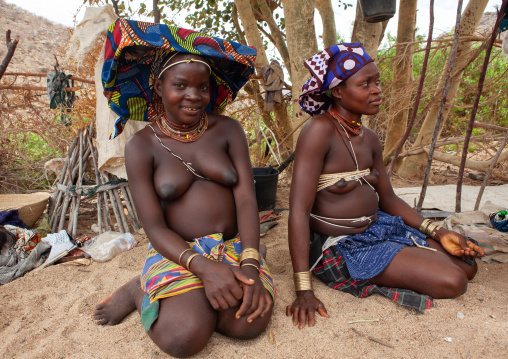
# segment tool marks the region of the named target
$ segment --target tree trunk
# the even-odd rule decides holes
[[[337,33],[335,25],[335,19],[333,10],[331,0],[316,0],[316,8],[319,12],[323,25],[323,34],[322,36],[323,40],[324,48],[327,48],[337,43]]]
[[[357,3],[356,11],[356,15],[352,37],[351,42],[359,42],[363,43],[364,48],[367,53],[375,60],[377,59],[377,50],[383,38],[386,27],[389,20],[381,22],[375,23],[368,23],[364,21],[362,12],[361,7],[359,3]]]
[[[291,76],[290,67],[290,61],[288,49],[283,34],[277,25],[273,18],[273,13],[266,0],[257,0],[258,5],[259,3],[261,13],[262,13],[264,19],[267,23],[270,29],[271,35],[274,41],[274,44],[279,52],[282,58],[285,67]]]
[[[235,0],[235,4],[249,45],[256,47],[258,52],[256,60],[256,70],[259,76],[261,73],[261,68],[269,65],[261,35],[258,29],[252,6],[249,0]],[[251,86],[245,87],[250,95],[255,97],[258,109],[264,122],[273,132],[277,137],[278,142],[287,135],[291,130],[286,105],[283,103],[279,104],[275,104],[275,108],[274,113],[275,121],[273,121],[270,113],[263,110],[264,102],[260,93],[260,88],[256,83]]]
[[[443,125],[453,105],[464,70],[464,66],[469,60],[473,51],[471,41],[459,42],[454,69],[461,69],[456,76],[452,78],[448,91],[447,100],[443,114]],[[460,37],[472,36],[479,23],[488,2],[488,0],[470,0],[462,15],[460,27]],[[405,159],[397,172],[401,177],[408,178],[422,178],[424,173],[427,161],[426,153],[421,155],[412,156]],[[436,101],[433,106],[429,109],[416,140],[413,146],[424,146],[431,143],[440,103]],[[441,98],[441,93],[447,74],[443,72],[434,97]],[[444,70],[448,69],[448,60]]]
[[[396,51],[396,59],[393,67],[392,96],[390,103],[389,121],[387,130],[383,157],[392,150],[397,144],[400,138],[404,135],[407,123],[411,97],[411,88],[413,80],[413,60],[412,43],[414,40],[414,35],[416,22],[417,0],[400,0],[399,7],[399,12]]]
[[[153,0],[153,7],[154,23],[158,24],[160,23],[160,19],[161,15],[159,10],[158,7],[158,0]]]
[[[244,29],[245,33],[249,46],[254,46],[257,50],[256,64],[256,69],[260,74],[260,68],[264,66],[268,66],[268,62],[264,48],[264,44],[258,29],[256,20],[253,13],[251,4],[249,0],[235,0],[235,2],[242,25]]]
[[[307,81],[310,76],[308,71],[304,66],[304,62],[318,51],[314,23],[314,17],[315,1],[311,0],[282,0],[283,4],[286,28],[286,38],[291,61],[292,104],[294,126],[295,124],[308,117],[306,113],[302,111],[299,105],[298,100],[303,84]],[[297,139],[297,136],[292,137]]]

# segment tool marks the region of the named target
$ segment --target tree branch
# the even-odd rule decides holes
[[[11,41],[11,30],[7,30],[6,35],[6,39],[7,53],[0,66],[0,79],[1,79],[9,64],[14,54],[16,48],[19,41],[18,37],[13,41]]]

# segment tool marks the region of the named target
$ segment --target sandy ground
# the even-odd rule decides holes
[[[287,223],[288,211],[284,211],[278,225],[260,240],[268,247],[267,259],[277,284],[278,296],[272,320],[267,330],[255,340],[245,341],[233,340],[215,333],[208,345],[196,358],[220,358],[225,357],[248,358],[335,358],[339,357],[372,358],[382,357],[401,358],[506,358],[508,354],[508,265],[480,263],[478,275],[470,284],[466,294],[454,300],[435,300],[435,307],[422,314],[401,307],[383,297],[375,295],[363,300],[331,289],[314,279],[316,295],[325,303],[331,318],[319,318],[315,327],[298,330],[285,315],[285,307],[293,301],[292,271],[287,243]],[[148,244],[146,236],[138,235],[139,245],[105,263],[93,263],[87,267],[62,264],[49,267],[37,273],[33,272],[0,288],[0,358],[157,358],[165,356],[145,334],[137,313],[133,313],[116,327],[98,327],[91,319],[92,308],[100,299],[131,278],[140,274]],[[276,208],[288,208],[288,187],[279,187]],[[352,328],[386,343],[392,347],[380,344],[354,332]],[[348,324],[350,320],[374,318],[379,321]],[[464,314],[463,320],[458,318],[458,312]],[[451,337],[451,342],[445,341],[444,337]]]

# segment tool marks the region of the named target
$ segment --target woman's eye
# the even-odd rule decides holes
[[[204,91],[208,91],[209,90],[209,86],[207,85],[205,85],[200,88]]]
[[[380,79],[377,79],[375,83],[376,83],[377,86],[381,85],[380,84]]]
[[[175,83],[174,86],[178,88],[182,88],[184,85],[181,83]]]
[[[369,83],[365,82],[364,83],[363,82],[361,86],[365,88],[369,87],[368,86],[368,84]]]

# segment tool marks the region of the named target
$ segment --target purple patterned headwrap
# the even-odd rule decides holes
[[[374,61],[365,51],[361,43],[339,43],[328,48],[308,59],[304,64],[310,72],[312,76],[303,86],[299,101],[302,110],[312,115],[322,114],[332,107],[331,99],[325,92],[333,88],[351,76],[367,64]]]

